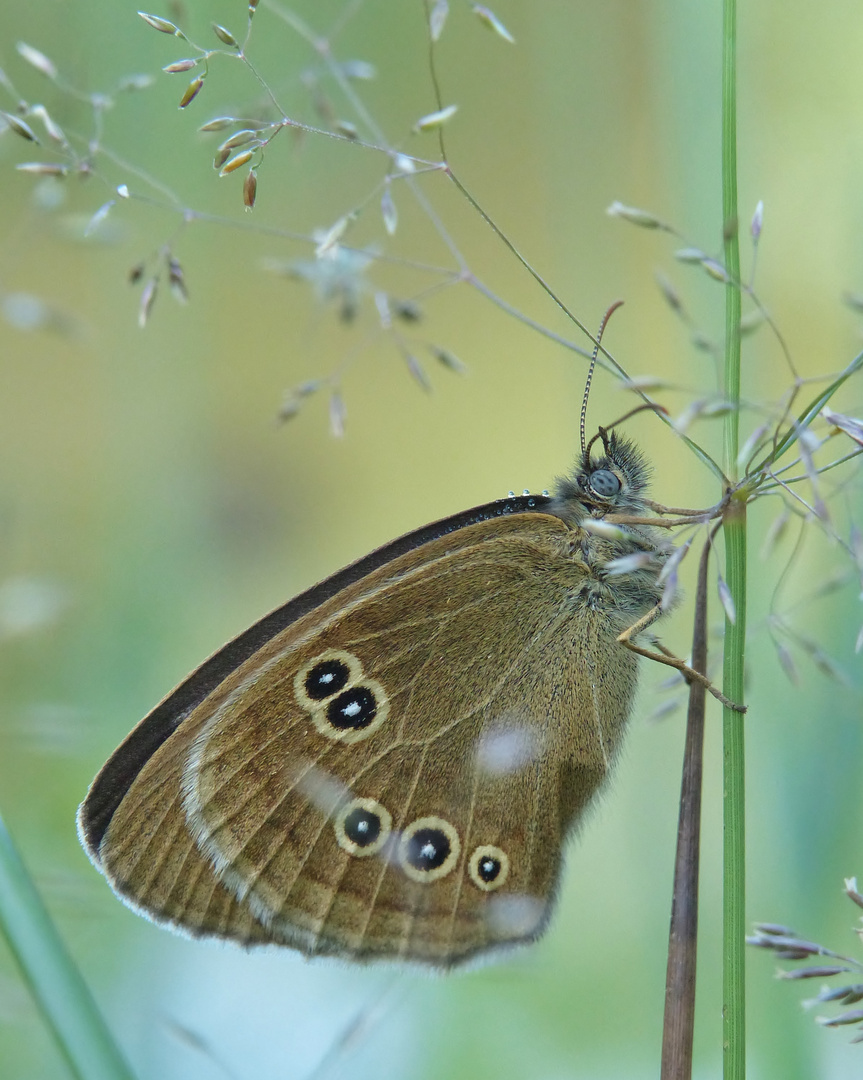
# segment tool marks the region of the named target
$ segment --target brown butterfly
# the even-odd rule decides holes
[[[283,605],[211,656],[141,722],[100,771],[79,811],[79,835],[94,863],[125,902],[160,923],[195,936],[289,945],[309,955],[412,960],[444,967],[538,936],[547,924],[560,873],[562,850],[615,761],[634,695],[637,657],[626,645],[632,625],[644,626],[659,614],[666,544],[643,518],[647,511],[645,462],[632,442],[600,428],[603,453],[594,459],[588,444],[572,477],[559,482],[555,495],[511,497],[458,514],[395,540]]]
[[[646,499],[647,465],[634,444],[604,428],[585,446],[585,415],[595,350],[581,412],[581,455],[573,476],[559,481],[555,496],[512,496],[428,525],[386,545],[275,610],[209,658],[140,723],[98,774],[77,814],[80,838],[92,860],[124,902],[158,922],[193,936],[213,936],[246,944],[284,944],[306,953],[361,960],[406,959],[445,968],[539,936],[551,915],[566,837],[575,830],[615,761],[635,692],[637,654],[651,656],[704,683],[724,704],[732,706],[705,678],[662,648],[652,652],[633,640],[663,613],[661,573],[670,549],[648,512],[670,512]],[[707,511],[683,511],[678,524],[715,517],[724,504]]]

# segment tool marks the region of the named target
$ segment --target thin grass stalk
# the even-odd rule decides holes
[[[689,688],[689,700],[681,786],[678,830],[669,938],[660,1080],[690,1080],[692,1073],[697,955],[698,897],[703,761],[703,748],[706,690],[702,683],[691,681]],[[707,674],[707,574],[711,544],[709,539],[701,554],[695,603],[691,665],[697,671]]]
[[[52,1032],[72,1074],[80,1080],[133,1080],[133,1075],[116,1045],[77,967],[69,955],[57,930],[3,823],[0,818],[0,926],[46,1024]]]
[[[726,708],[723,714],[723,813],[724,835],[723,868],[723,1075],[726,1080],[745,1080],[745,882],[744,715]],[[739,439],[740,367],[740,312],[737,184],[736,89],[736,0],[723,0],[722,113],[722,210],[725,268],[730,283],[726,287],[724,386],[725,398],[735,406],[724,418],[724,469],[730,481],[736,480]],[[732,499],[724,519],[726,578],[735,609],[734,623],[726,616],[724,652],[723,692],[730,700],[742,703],[746,605],[746,495]]]

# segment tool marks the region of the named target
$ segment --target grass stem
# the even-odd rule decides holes
[[[723,814],[724,836],[723,871],[723,1080],[745,1080],[745,798],[744,715],[726,708],[723,715]],[[736,480],[739,443],[740,363],[740,314],[741,310],[738,212],[737,198],[736,69],[737,63],[736,0],[723,0],[722,100],[722,212],[725,268],[730,283],[725,288],[725,317],[724,386],[725,398],[735,406],[725,417],[724,440],[724,469],[730,481]],[[726,617],[723,683],[724,694],[733,701],[742,703],[746,610],[746,497],[732,498],[724,522],[727,582],[735,608],[734,622]]]
[[[0,925],[29,989],[70,1068],[73,1075],[81,1080],[132,1080],[132,1074],[115,1043],[78,969],[69,954],[4,824],[0,818]]]

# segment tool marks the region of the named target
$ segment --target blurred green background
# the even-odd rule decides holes
[[[6,130],[0,137],[0,365],[0,648],[0,809],[89,983],[139,1078],[308,1077],[356,1015],[381,1000],[375,1023],[333,1063],[331,1076],[648,1078],[658,1075],[668,910],[682,742],[682,712],[652,723],[665,673],[646,669],[623,761],[569,858],[557,916],[541,943],[498,965],[445,978],[304,961],[287,952],[250,953],[182,939],[150,925],[117,902],[76,843],[74,811],[103,760],[145,712],[206,655],[273,606],[398,533],[513,490],[545,488],[575,457],[584,361],[533,332],[464,284],[438,288],[422,302],[422,322],[397,325],[434,385],[425,393],[378,322],[372,289],[407,298],[442,283],[458,264],[402,182],[392,185],[401,220],[394,238],[385,235],[374,195],[345,239],[433,269],[390,263],[370,270],[355,322],[346,324],[304,284],[262,269],[263,260],[311,259],[310,235],[366,201],[386,169],[384,156],[358,146],[283,132],[265,156],[254,213],[242,211],[242,171],[220,180],[211,165],[218,136],[197,136],[197,125],[224,113],[241,115],[260,91],[240,64],[216,57],[199,98],[177,111],[189,75],[162,75],[159,67],[192,54],[184,43],[148,28],[126,2],[35,0],[0,12],[0,64],[18,93],[85,141],[94,136],[92,109],[27,65],[13,48],[20,39],[48,54],[74,88],[110,92],[127,74],[156,73],[151,88],[114,97],[90,177],[50,182],[14,171],[16,162],[55,159]],[[515,48],[482,27],[465,4],[455,5],[437,56],[444,102],[461,106],[446,132],[451,165],[492,217],[590,328],[617,297],[624,297],[606,343],[632,374],[661,376],[684,388],[658,395],[674,414],[715,386],[714,362],[663,300],[653,276],[662,267],[704,335],[721,338],[723,286],[671,257],[682,241],[607,217],[613,199],[650,209],[711,255],[721,249],[719,182],[720,5],[499,1],[494,8],[518,40]],[[861,872],[859,606],[853,586],[810,604],[811,590],[847,564],[813,527],[774,598],[795,543],[790,534],[764,563],[757,550],[780,504],[766,499],[753,509],[748,789],[750,918],[785,922],[841,951],[859,949],[842,877]],[[863,12],[850,0],[812,10],[799,0],[758,0],[740,9],[740,208],[745,223],[760,198],[766,206],[756,285],[805,377],[842,368],[860,348],[860,323],[841,295],[863,288],[863,98],[858,94]],[[304,1],[293,8],[322,35],[344,18],[334,55],[374,63],[378,79],[353,84],[388,139],[408,153],[436,159],[435,137],[409,134],[416,119],[434,108],[421,3]],[[816,991],[775,983],[770,956],[748,957],[751,1076],[845,1078],[863,1070],[863,1048],[816,1026],[798,1003]],[[712,705],[708,729],[696,1076],[720,1076],[720,723]],[[440,172],[418,180],[471,271],[509,303],[560,334],[579,337]],[[326,127],[314,98],[329,95],[336,117],[362,124],[326,79],[312,50],[262,2],[249,54],[292,118]],[[4,947],[0,945],[0,1077],[64,1077],[64,1067]],[[652,415],[627,425],[655,464],[654,496],[671,505],[707,505],[719,495],[710,475]],[[763,625],[773,601],[845,668],[848,686],[828,677],[799,653],[801,682],[794,688],[783,675]],[[128,270],[168,243],[183,268],[191,302],[175,304],[164,279],[146,330],[136,326],[141,286],[129,286]],[[775,340],[764,328],[744,344],[745,398],[774,401],[790,381]],[[155,8],[209,48],[213,19],[241,36],[247,11],[241,0]],[[325,390],[308,398],[288,425],[276,419],[287,388],[341,371],[347,435],[330,435]],[[633,401],[600,373],[590,403],[589,426],[618,417]],[[665,622],[662,638],[679,653],[688,652],[687,605]],[[211,220],[187,226],[140,170]],[[132,192],[88,238],[82,227],[122,182]],[[435,364],[425,343],[449,348],[470,366],[463,378]],[[859,483],[834,501],[838,530],[860,506]],[[850,385],[833,407],[860,414],[860,387]],[[719,454],[716,421],[690,432]],[[744,435],[761,420],[747,410]]]

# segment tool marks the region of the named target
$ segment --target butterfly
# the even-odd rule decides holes
[[[156,922],[190,935],[293,947],[309,956],[328,955],[354,960],[399,959],[445,969],[535,938],[546,928],[560,879],[564,848],[615,763],[633,701],[638,671],[632,629],[645,627],[662,613],[660,573],[670,550],[658,529],[646,522],[648,468],[638,448],[614,430],[601,428],[553,494],[506,498],[457,514],[394,540],[279,607],[212,655],[142,720],[99,772],[78,812],[79,835],[91,859],[123,901]]]

